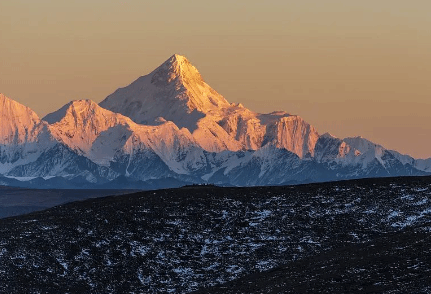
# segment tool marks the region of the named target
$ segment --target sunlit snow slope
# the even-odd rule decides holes
[[[276,185],[355,178],[413,175],[425,175],[431,173],[431,159],[418,160],[391,150],[360,137],[340,139],[328,134],[319,135],[315,128],[300,117],[283,111],[262,114],[249,110],[241,104],[230,103],[206,83],[198,71],[185,57],[175,54],[151,73],[141,77],[129,85],[114,92],[99,104],[89,100],[75,100],[41,119],[30,109],[0,94],[0,176],[0,183],[9,184],[11,178],[22,180],[42,177],[47,180],[57,176],[83,187],[88,183],[92,185],[119,187],[139,186],[162,187],[167,183],[214,183],[224,185]]]

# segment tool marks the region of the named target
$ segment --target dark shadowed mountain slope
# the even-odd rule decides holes
[[[385,234],[367,243],[350,245],[345,247],[304,258],[270,270],[266,272],[253,274],[216,287],[202,290],[196,293],[220,294],[237,293],[369,293],[431,293],[431,222],[427,224],[418,226],[399,232]]]
[[[252,274],[274,269],[283,265],[304,260],[304,273],[307,273],[307,258],[316,257],[316,264],[335,268],[330,275],[336,275],[338,268],[322,258],[326,255],[343,256],[345,249],[352,254],[363,252],[369,244],[378,244],[393,233],[404,232],[417,225],[427,229],[431,214],[431,177],[374,179],[280,187],[228,188],[190,186],[185,188],[143,192],[129,195],[94,199],[62,205],[48,210],[0,220],[0,292],[11,293],[43,292],[54,293],[145,293],[188,292],[221,284]],[[429,245],[418,230],[418,240],[411,235],[412,247],[404,247],[406,256],[422,242],[422,252],[428,252]],[[401,263],[397,273],[410,273],[409,266],[415,266],[416,258],[410,263]],[[342,289],[350,279],[334,279],[333,289]],[[382,256],[397,245],[379,246]],[[352,264],[347,264],[346,269],[356,268],[357,259],[352,256]],[[416,290],[406,277],[404,289]],[[391,281],[390,272],[384,281]],[[422,261],[427,266],[427,256]],[[394,260],[388,259],[389,266]],[[359,278],[366,273],[358,273]],[[419,276],[412,276],[421,281]]]

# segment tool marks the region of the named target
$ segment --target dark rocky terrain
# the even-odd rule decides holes
[[[398,232],[387,233],[369,242],[349,245],[345,247],[332,250],[291,262],[263,273],[257,273],[208,289],[203,289],[201,293],[316,293],[431,293],[431,239],[430,224],[417,226]]]
[[[180,293],[193,291],[239,293],[318,292],[364,292],[413,293],[430,292],[431,282],[428,277],[430,267],[431,177],[369,179],[282,187],[225,188],[209,186],[151,191],[119,196],[100,198],[62,205],[47,210],[0,220],[0,293]]]

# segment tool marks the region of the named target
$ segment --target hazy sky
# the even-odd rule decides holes
[[[34,109],[41,117],[74,99],[90,99],[99,102],[115,90],[150,72],[174,53],[185,55],[200,71],[206,81],[230,102],[241,102],[247,107],[259,112],[282,110],[299,115],[317,128],[320,133],[329,132],[339,137],[361,135],[386,147],[421,158],[431,157],[431,0],[294,0],[274,0],[160,1],[126,0],[122,1],[96,0],[55,1],[51,0],[0,1],[0,92]]]

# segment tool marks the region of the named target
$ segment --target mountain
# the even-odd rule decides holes
[[[77,100],[67,104],[55,112],[47,115],[43,119],[50,124],[49,128],[56,139],[78,153],[85,156],[95,162],[102,165],[106,165],[118,149],[122,147],[132,134],[135,124],[128,118],[102,108],[90,100]],[[114,135],[113,131],[109,133],[109,144],[103,145],[104,140],[106,144],[106,131],[110,130],[114,128],[118,130]]]
[[[1,94],[0,95],[0,143],[3,145],[21,145],[37,141],[37,135],[39,134],[41,127],[41,121],[35,112],[29,108]]]
[[[60,177],[83,186],[105,187],[159,187],[168,181],[178,183],[216,183],[220,185],[248,186],[253,185],[281,185],[357,178],[417,175],[431,174],[431,159],[419,160],[385,148],[362,137],[336,138],[328,133],[320,135],[314,127],[299,116],[280,111],[264,114],[252,111],[240,104],[230,103],[206,83],[198,71],[185,57],[175,54],[151,73],[141,77],[129,85],[116,91],[98,104],[90,100],[74,100],[41,119],[30,109],[2,95],[0,97],[0,175],[20,180],[33,180],[42,176],[46,182],[49,178]]]
[[[0,174],[10,177],[20,179],[34,180],[34,178],[45,177],[46,179],[57,176],[61,176],[71,180],[80,177],[84,178],[87,182],[103,182],[118,176],[105,168],[97,165],[86,157],[76,153],[55,136],[53,129],[47,122],[40,120],[36,113],[27,107],[1,94],[0,97],[0,130],[1,134],[0,149],[1,154],[0,163]],[[38,183],[34,183],[34,187],[41,187]]]
[[[54,142],[50,136],[47,128],[47,124],[41,121],[35,112],[29,108],[1,94],[0,95],[0,174],[6,173],[15,167],[30,161],[36,160],[44,150],[52,146]]]
[[[101,107],[89,100],[71,101],[59,110],[46,116],[44,120],[50,123],[49,127],[54,137],[77,153],[89,159],[96,164],[109,168],[114,172],[139,180],[145,180],[169,177],[176,177],[180,175],[188,174],[190,169],[199,165],[203,159],[203,151],[194,140],[189,131],[185,128],[181,129],[171,122],[159,120],[156,125],[140,125],[135,123],[130,119],[120,114],[112,112]]]
[[[227,108],[231,105],[219,94],[204,82],[197,69],[184,57],[175,54],[150,74],[139,78],[127,87],[119,89],[102,101],[100,106],[125,115],[131,118],[138,123],[147,125],[155,124],[159,117],[172,121],[180,127],[186,127],[192,130],[196,125],[197,121],[203,116],[211,112],[219,112],[219,109]]]
[[[284,112],[276,112],[268,114],[261,114],[251,111],[239,104],[230,103],[206,83],[196,68],[184,57],[175,54],[150,74],[141,77],[128,86],[117,90],[100,103],[101,107],[117,112],[129,117],[137,123],[154,125],[160,119],[171,121],[179,127],[187,128],[202,148],[211,152],[249,150],[256,150],[270,142],[280,148],[284,148],[302,157],[313,154],[314,146],[318,138],[318,133],[313,127],[297,116],[292,116]]]

